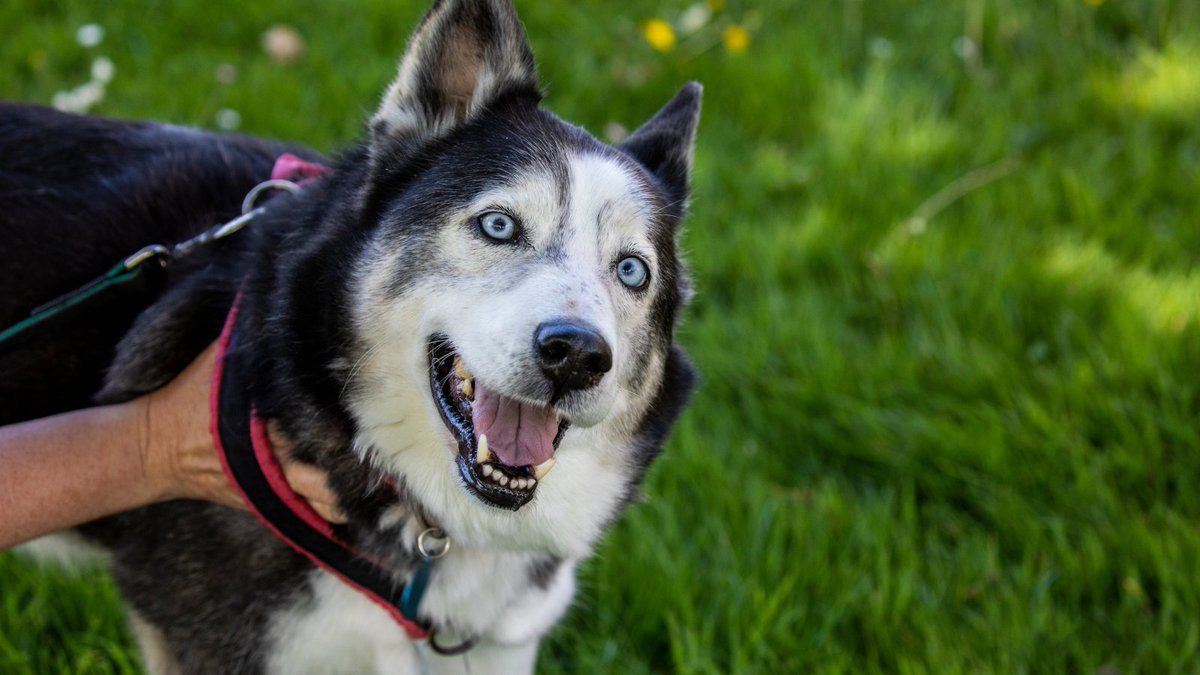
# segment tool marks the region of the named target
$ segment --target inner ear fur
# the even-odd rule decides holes
[[[525,32],[510,0],[439,0],[428,12],[411,38],[396,78],[389,88],[371,123],[373,141],[377,143],[400,137],[422,139],[439,136],[462,124],[500,97],[513,90],[524,90],[536,96],[538,88],[535,65]]]

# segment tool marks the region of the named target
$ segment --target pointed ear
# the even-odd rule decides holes
[[[627,139],[620,147],[640,162],[661,182],[673,204],[677,204],[681,210],[688,197],[694,144],[701,109],[702,87],[699,83],[693,82],[687,84],[653,117]]]
[[[534,59],[526,35],[510,0],[437,0],[411,38],[396,79],[391,85],[370,124],[375,142],[398,137],[426,139],[441,135],[463,123],[506,92],[518,89],[538,95]]]

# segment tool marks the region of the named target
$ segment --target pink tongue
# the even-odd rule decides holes
[[[554,453],[553,441],[558,431],[558,418],[552,408],[527,405],[493,392],[477,382],[475,386],[475,396],[472,406],[473,425],[476,436],[486,436],[489,450],[502,463],[511,467],[536,466],[550,459]]]

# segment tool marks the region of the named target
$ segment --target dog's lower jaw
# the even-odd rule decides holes
[[[566,558],[582,558],[590,554],[604,527],[615,516],[627,492],[629,475],[621,453],[603,450],[602,435],[596,428],[571,430],[560,445],[554,470],[541,482],[534,498],[517,512],[500,509],[484,504],[459,483],[459,470],[441,422],[429,414],[421,423],[395,427],[371,426],[369,414],[374,406],[360,406],[357,411],[361,432],[355,446],[370,448],[376,460],[403,485],[405,495],[454,539],[456,545],[492,550],[534,552]]]

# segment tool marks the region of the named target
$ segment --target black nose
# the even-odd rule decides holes
[[[609,345],[597,330],[585,324],[565,322],[545,322],[536,329],[534,347],[543,372],[556,386],[558,393],[589,388],[596,385],[612,367],[612,354]]]

